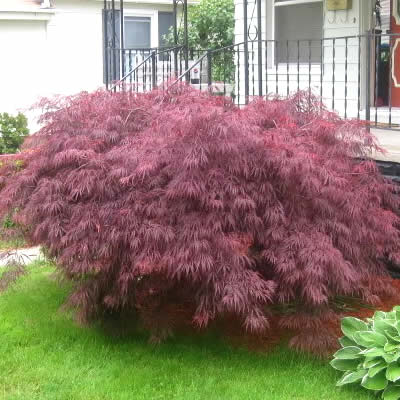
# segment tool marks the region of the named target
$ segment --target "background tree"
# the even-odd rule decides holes
[[[234,4],[233,0],[202,0],[198,6],[190,7],[188,13],[189,46],[194,48],[209,49],[216,49],[227,46],[233,45],[234,41]]]
[[[198,49],[202,50],[211,49],[218,49],[223,47],[232,46],[234,43],[234,13],[235,9],[233,0],[201,0],[198,6],[189,7],[188,12],[188,43],[190,49]],[[232,74],[234,70],[233,51],[227,51],[214,55],[213,64],[213,80],[231,80]],[[168,43],[173,44],[174,41],[172,29],[166,38]],[[178,31],[180,39],[184,36],[182,23]]]
[[[26,117],[20,113],[14,117],[6,113],[0,113],[0,154],[12,154],[16,153],[27,135],[30,133],[27,127],[28,122]]]

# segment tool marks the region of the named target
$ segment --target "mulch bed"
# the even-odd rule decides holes
[[[342,317],[351,316],[361,319],[371,318],[377,310],[388,312],[392,310],[394,306],[400,305],[400,280],[388,278],[388,284],[394,289],[396,294],[381,299],[381,302],[373,307],[367,305],[338,314],[334,314],[334,317],[327,319],[324,323],[323,329],[319,332],[315,329],[306,330],[304,329],[290,329],[282,327],[280,322],[280,318],[278,315],[270,317],[270,329],[261,335],[253,335],[246,332],[244,330],[237,321],[228,319],[219,324],[224,336],[227,337],[229,342],[235,346],[243,346],[251,351],[264,352],[269,351],[281,343],[288,342],[290,347],[300,351],[309,352],[324,358],[331,357],[334,352],[340,348],[338,339],[343,336],[340,325]],[[306,336],[309,340],[309,347],[307,344]],[[296,340],[301,337],[302,340]]]

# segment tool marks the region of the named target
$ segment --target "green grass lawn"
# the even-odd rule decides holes
[[[284,348],[279,348],[267,354],[255,354],[243,349],[235,349],[212,337],[178,338],[156,347],[148,344],[145,337],[133,337],[129,339],[115,339],[105,336],[100,329],[78,326],[69,314],[59,310],[68,293],[68,287],[62,287],[53,279],[51,266],[36,264],[36,268],[30,268],[30,272],[0,296],[0,399],[43,400],[51,399],[64,400],[129,400],[177,399],[202,400],[246,400],[266,399],[271,400],[344,400],[373,399],[372,395],[358,388],[336,388],[335,383],[339,376],[326,362],[297,354]]]

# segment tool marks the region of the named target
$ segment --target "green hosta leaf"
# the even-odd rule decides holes
[[[351,360],[345,359],[335,359],[330,362],[331,366],[336,369],[340,371],[352,371],[356,370],[360,362],[356,359],[349,359]]]
[[[378,332],[386,336],[386,332],[390,332],[393,335],[397,335],[398,333],[395,325],[396,321],[393,321],[393,324],[392,324],[386,320],[379,319],[375,319],[373,323],[373,328],[375,332]]]
[[[395,318],[397,321],[400,321],[400,308],[396,310],[393,310]]]
[[[394,343],[396,344],[391,343],[387,343],[384,347],[384,349],[386,352],[390,352],[395,350],[399,350],[400,348],[400,343]]]
[[[356,343],[352,340],[346,336],[343,336],[343,337],[339,339],[339,341],[342,347],[356,346]]]
[[[368,369],[373,367],[379,364],[383,361],[381,358],[368,358],[364,361],[363,366],[364,368]],[[387,365],[386,362],[385,365]]]
[[[396,312],[395,311],[391,311],[386,313],[386,318],[384,319],[388,320],[392,320],[396,321],[397,320],[396,316]]]
[[[388,342],[387,338],[383,335],[377,332],[371,331],[361,331],[359,332],[355,332],[353,336],[354,339],[357,344],[369,348],[381,346],[382,347]]]
[[[362,380],[367,373],[367,370],[363,369],[355,372],[351,372],[345,373],[341,379],[337,382],[336,386],[342,386],[348,384],[354,383]]]
[[[374,313],[373,320],[382,319],[384,320],[387,319],[387,313],[386,313],[382,311],[377,311]]]
[[[400,320],[400,306],[395,306],[391,312],[392,314],[394,313],[396,319],[399,320]]]
[[[393,363],[391,362],[397,361],[400,357],[400,352],[392,354],[390,353],[388,353],[384,354],[383,357],[388,364]]]
[[[350,346],[341,349],[334,354],[334,357],[338,359],[357,359],[362,357],[361,353],[360,355],[361,349],[359,348],[354,346]]]
[[[386,319],[387,317],[385,312],[383,311],[375,311],[373,320],[382,319]]]
[[[400,378],[400,367],[397,362],[394,362],[387,367],[386,374],[386,378],[391,381],[394,382],[398,381]]]
[[[373,377],[381,371],[387,368],[387,363],[383,360],[381,360],[381,362],[373,367],[369,369],[368,374],[371,377]]]
[[[361,354],[365,355],[365,357],[373,358],[374,357],[381,357],[385,355],[386,354],[383,348],[378,347],[376,348],[367,349],[361,352]]]
[[[385,333],[388,338],[393,341],[400,343],[400,336],[396,333],[397,334],[393,334],[389,331],[386,331]]]
[[[345,336],[353,340],[353,336],[356,332],[361,331],[367,331],[368,329],[368,325],[363,321],[359,319],[352,317],[346,317],[342,319],[341,324],[341,329]]]
[[[372,390],[381,390],[385,389],[388,383],[388,380],[386,379],[385,372],[383,369],[382,371],[375,375],[375,376],[371,377],[368,375],[364,376],[362,380],[361,385],[367,389]]]
[[[392,385],[388,385],[384,392],[383,393],[382,398],[385,400],[399,400],[400,398],[400,386]]]

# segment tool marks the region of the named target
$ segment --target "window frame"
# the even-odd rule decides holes
[[[276,7],[285,7],[290,6],[307,4],[314,3],[322,3],[322,18],[324,18],[325,2],[324,0],[284,0],[276,2],[276,0],[266,0],[266,6],[268,7],[267,12],[267,17],[270,13],[271,17],[270,30],[267,29],[267,39],[275,41],[275,40],[279,40],[276,36]],[[271,63],[267,68],[272,68],[276,65],[276,61],[275,49],[271,55]],[[321,63],[317,62],[312,62],[311,65],[321,65]],[[299,65],[308,65],[308,62],[300,62]],[[283,62],[278,62],[278,66],[281,65],[287,65]],[[324,33],[323,26],[322,28],[322,38],[323,40]],[[323,25],[323,20],[321,24]],[[267,24],[268,27],[268,21]]]
[[[133,17],[137,17],[141,18],[145,17],[150,18],[150,48],[154,48],[158,47],[158,11],[152,10],[139,10],[141,9],[134,10],[130,10],[124,9],[124,36],[126,31],[125,26],[126,18]],[[124,40],[125,42],[125,37]]]
[[[324,2],[323,0],[285,0],[276,2],[276,0],[273,0],[273,7],[288,6],[293,5],[297,5],[302,4]]]
[[[160,14],[171,14],[173,18],[174,14],[173,11],[161,11],[161,10],[157,12],[158,16],[157,14],[158,19],[157,17],[158,40],[158,47],[161,47],[160,34],[159,30],[160,26]],[[173,26],[172,24],[171,26]]]
[[[127,47],[126,44],[128,41],[126,36],[128,31],[127,26],[127,22],[134,22],[148,24],[149,41],[149,46],[144,46],[141,48],[146,49],[152,47],[151,44],[151,39],[152,21],[150,17],[136,16],[128,16],[124,15],[124,40],[125,46],[128,50],[131,47]],[[133,47],[134,49],[138,49],[142,47]],[[136,21],[133,19],[137,18],[137,20]]]

